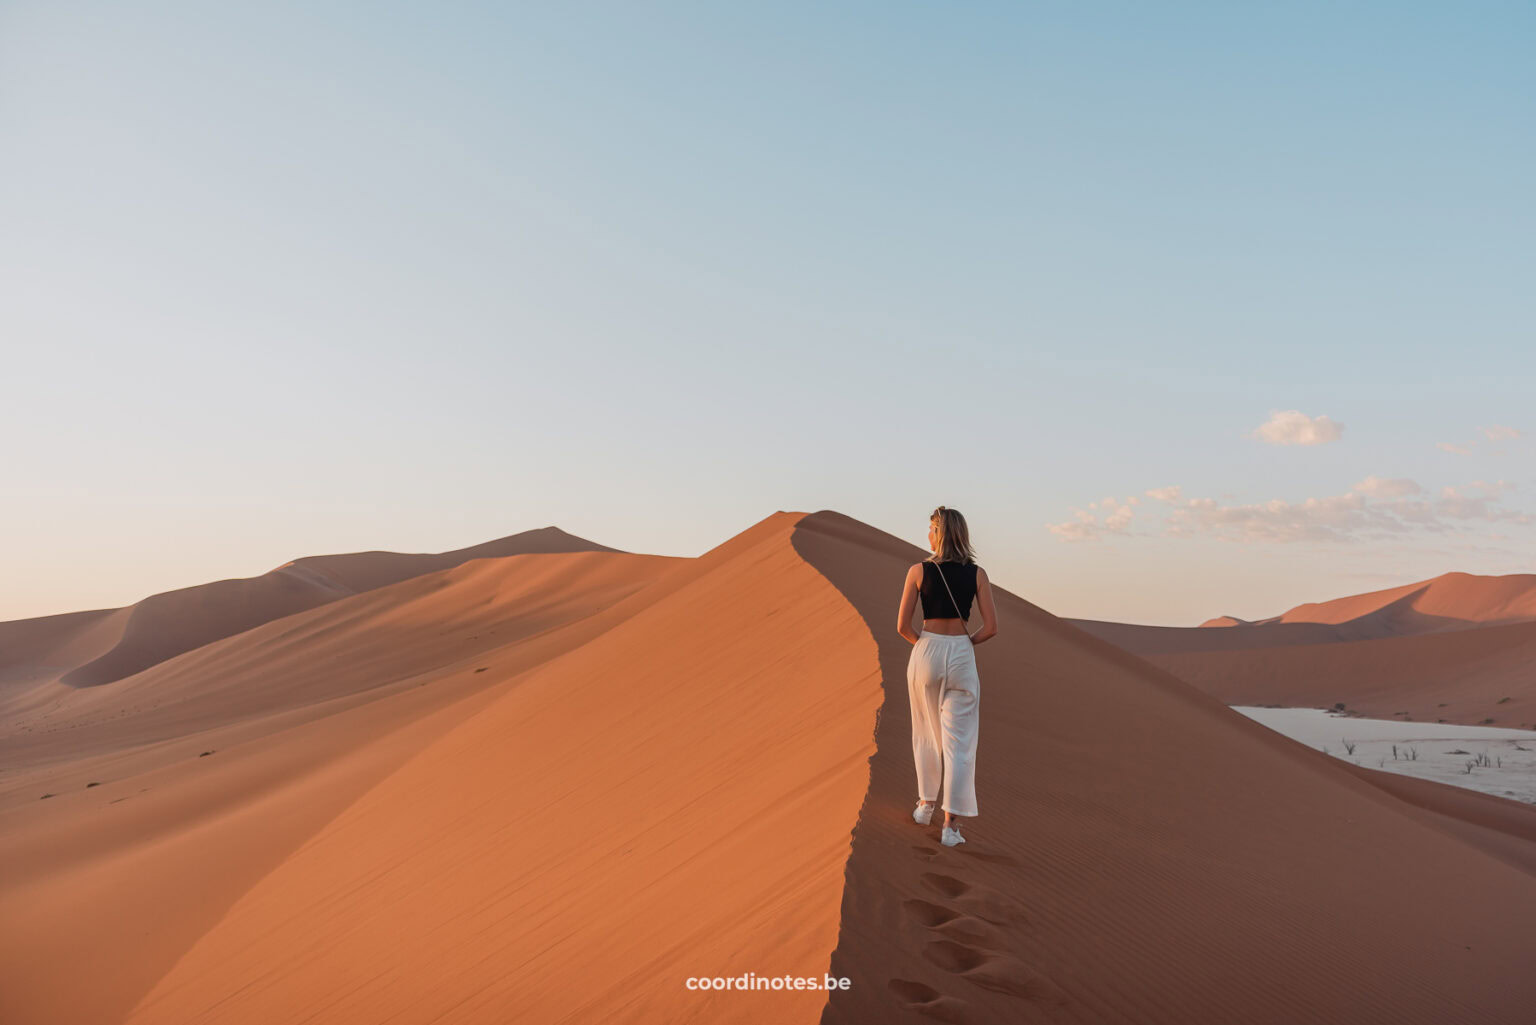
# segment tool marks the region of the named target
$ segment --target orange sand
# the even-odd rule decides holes
[[[0,680],[0,1019],[11,1025],[123,1022],[976,1022],[1513,1023],[1526,1021],[1536,987],[1526,970],[1536,926],[1536,808],[1356,767],[1285,739],[1166,672],[996,587],[1001,634],[977,649],[983,693],[977,818],[954,851],[908,818],[914,787],[905,687],[906,643],[893,632],[902,573],[923,551],[841,514],[776,512],[698,559],[667,559],[596,549],[489,555],[383,581],[198,644],[166,643],[167,657],[119,679],[82,689],[54,679],[111,651],[57,617],[0,625],[6,673]],[[748,973],[851,977],[847,992],[690,993],[685,978]]]

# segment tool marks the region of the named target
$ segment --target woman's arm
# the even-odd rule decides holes
[[[980,609],[984,625],[972,637],[972,642],[978,644],[996,635],[997,631],[997,617],[989,580],[984,569],[977,567],[977,586],[976,601]]]
[[[911,644],[916,644],[920,636],[914,629],[912,624],[920,585],[922,569],[921,564],[914,564],[907,572],[898,612],[897,623],[897,632]]]

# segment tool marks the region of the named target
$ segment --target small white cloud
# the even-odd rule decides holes
[[[1492,482],[1479,480],[1465,486],[1446,486],[1441,489],[1439,498],[1432,503],[1401,503],[1393,511],[1405,518],[1440,520],[1445,519],[1497,521],[1507,521],[1524,524],[1531,522],[1532,517],[1517,510],[1495,505],[1503,494],[1516,489],[1516,484],[1502,479]]]
[[[1124,533],[1135,512],[1127,505],[1120,505],[1101,521],[1091,512],[1076,507],[1072,511],[1074,519],[1060,523],[1046,524],[1048,529],[1062,539],[1070,541],[1086,541],[1097,540],[1106,533]],[[1090,507],[1100,503],[1090,502]]]
[[[1470,455],[1471,451],[1470,447],[1447,442],[1440,442],[1436,447],[1441,450],[1461,455]]]
[[[1279,499],[1250,503],[1237,503],[1204,496],[1184,498],[1178,484],[1144,492],[1165,505],[1161,508],[1136,502],[1133,495],[1122,504],[1101,508],[1103,519],[1084,509],[1073,508],[1074,520],[1046,526],[1062,540],[1098,541],[1117,534],[1129,537],[1204,537],[1244,543],[1342,542],[1353,543],[1428,533],[1451,537],[1488,526],[1518,525],[1523,528],[1536,524],[1536,515],[1502,504],[1511,493],[1521,491],[1519,483],[1502,478],[1441,487],[1432,492],[1410,478],[1386,478],[1373,475],[1361,479],[1349,492],[1291,502]],[[1138,512],[1138,504],[1141,528],[1133,532],[1129,529]]]
[[[1140,499],[1136,496],[1130,496],[1126,499],[1126,503],[1132,506],[1136,506],[1140,504]]]
[[[1484,435],[1490,440],[1509,440],[1520,437],[1520,431],[1510,426],[1494,425],[1481,428]]]
[[[1390,479],[1373,476],[1367,477],[1355,484],[1351,490],[1356,493],[1377,497],[1396,497],[1419,493],[1423,490],[1419,484],[1411,479],[1401,478]]]
[[[1344,425],[1325,415],[1310,417],[1296,410],[1272,411],[1270,418],[1248,435],[1270,444],[1281,445],[1315,445],[1338,441],[1341,437]]]
[[[1096,526],[1088,523],[1067,521],[1063,523],[1046,525],[1049,530],[1064,540],[1071,541],[1089,541],[1096,540],[1099,532]]]
[[[1262,503],[1225,506],[1209,498],[1193,498],[1183,507],[1173,512],[1170,522],[1184,537],[1197,534],[1237,541],[1293,542],[1300,541],[1346,541],[1365,528],[1394,529],[1395,523],[1370,509],[1362,495],[1349,494],[1322,498],[1309,498],[1297,504],[1275,499]]]

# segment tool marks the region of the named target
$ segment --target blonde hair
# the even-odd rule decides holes
[[[965,518],[959,511],[941,505],[931,514],[930,522],[938,526],[939,534],[937,550],[929,559],[935,562],[953,561],[967,564],[975,561],[975,553],[970,542],[968,528]]]

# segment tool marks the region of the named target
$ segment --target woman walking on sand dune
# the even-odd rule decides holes
[[[898,612],[898,632],[913,645],[907,672],[919,800],[912,817],[921,825],[930,824],[942,777],[944,820],[940,842],[950,847],[964,842],[957,817],[976,817],[975,772],[979,706],[979,676],[973,647],[997,634],[996,616],[988,576],[975,562],[966,521],[958,511],[940,505],[930,516],[928,539],[933,556],[908,568]],[[967,632],[973,598],[980,608],[983,625],[973,636]],[[917,601],[921,600],[923,627],[920,635],[911,627]]]

